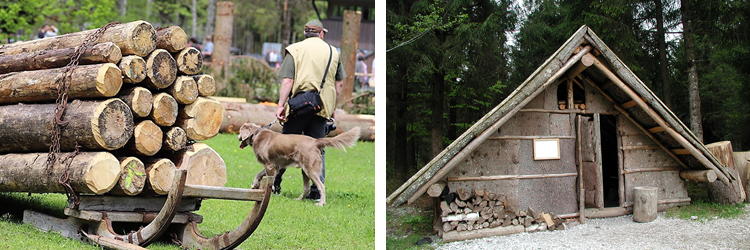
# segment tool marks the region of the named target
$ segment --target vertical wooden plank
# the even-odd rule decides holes
[[[595,177],[597,180],[596,189],[596,197],[595,202],[598,208],[602,208],[604,203],[603,198],[603,194],[604,190],[603,185],[603,179],[602,158],[602,154],[601,129],[601,118],[599,113],[594,113],[594,141],[595,157],[597,172],[597,176]]]
[[[624,169],[624,154],[622,148],[623,143],[622,140],[622,130],[621,123],[625,120],[621,118],[621,114],[616,116],[617,131],[617,135],[618,157],[618,187],[619,203],[621,207],[624,207],[625,200],[624,173],[623,175]]]
[[[574,107],[574,98],[573,83],[571,80],[567,80],[567,90],[568,94],[567,99],[567,108],[569,109],[573,109]]]
[[[585,205],[584,201],[585,197],[583,185],[583,179],[582,181],[583,174],[582,167],[583,167],[581,154],[582,154],[581,130],[582,126],[581,116],[577,114],[576,119],[577,124],[576,129],[576,163],[578,171],[578,176],[579,202],[579,222],[583,224],[585,221]]]
[[[343,92],[337,102],[340,107],[344,107],[344,110],[349,111],[348,105],[342,101],[345,100],[350,100],[353,91],[354,77],[356,62],[356,52],[358,45],[359,31],[361,16],[361,12],[352,10],[344,10],[343,30],[341,38],[341,53],[340,58],[344,67],[347,76],[344,81]]]

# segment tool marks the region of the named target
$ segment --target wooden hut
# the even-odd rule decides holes
[[[435,226],[445,240],[449,241],[543,229],[558,229],[563,218],[579,218],[582,223],[585,218],[619,216],[633,212],[635,187],[648,186],[658,188],[658,210],[690,203],[685,184],[686,179],[707,182],[718,180],[727,185],[737,182],[736,174],[732,174],[602,41],[592,30],[583,25],[522,84],[502,102],[477,122],[387,198],[387,202],[393,206],[410,203],[426,193],[435,198],[436,213]]]

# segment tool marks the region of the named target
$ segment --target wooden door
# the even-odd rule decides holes
[[[585,203],[586,207],[603,208],[604,204],[603,189],[603,176],[602,171],[601,148],[600,119],[599,113],[592,116],[581,116],[578,128],[580,131],[581,162],[582,174],[581,179],[583,183]]]

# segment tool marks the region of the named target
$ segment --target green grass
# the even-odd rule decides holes
[[[691,205],[672,208],[668,209],[665,216],[670,218],[689,219],[693,216],[697,216],[701,220],[711,220],[721,218],[736,218],[746,214],[744,203],[733,205],[725,205],[701,201],[696,201],[689,204]]]
[[[296,201],[302,191],[302,177],[299,168],[291,168],[285,173],[281,196],[273,196],[263,219],[257,230],[237,249],[353,249],[373,249],[375,245],[375,217],[374,142],[358,142],[356,146],[347,150],[328,149],[326,156],[326,176],[327,202],[325,207],[316,206],[314,200]],[[60,194],[33,194],[30,198],[25,194],[14,193],[0,195],[0,202],[13,205],[4,205],[0,209],[0,214],[4,214],[0,219],[0,249],[98,249],[98,247],[62,237],[53,233],[44,233],[29,225],[19,224],[21,214],[16,211],[9,211],[5,209],[12,206],[18,210],[29,206],[58,216],[66,205],[65,196]],[[262,168],[256,161],[251,148],[239,150],[235,134],[221,134],[206,142],[221,155],[227,165],[228,187],[250,188],[254,177]],[[245,217],[254,203],[250,202],[215,200],[205,200],[197,213],[204,217],[204,222],[198,226],[203,234],[210,237],[235,228]],[[181,249],[175,245],[165,242],[158,242],[149,246],[149,249]]]

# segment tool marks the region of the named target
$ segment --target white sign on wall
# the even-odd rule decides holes
[[[560,154],[559,139],[533,139],[534,147],[534,160],[547,160],[560,159]]]

